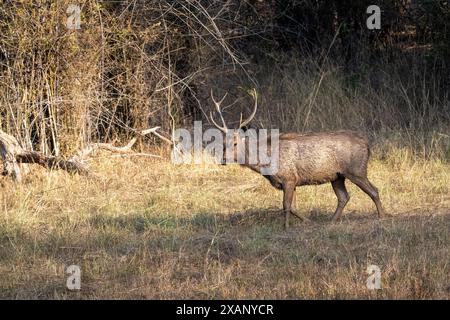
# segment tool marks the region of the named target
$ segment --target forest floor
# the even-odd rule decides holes
[[[322,299],[335,298],[450,299],[450,165],[437,160],[414,161],[406,154],[381,160],[371,160],[369,168],[369,178],[380,191],[381,199],[388,216],[380,221],[376,218],[374,205],[368,196],[351,183],[347,183],[351,198],[344,212],[342,221],[333,224],[329,222],[336,205],[336,199],[330,184],[298,188],[296,208],[312,221],[304,223],[292,217],[290,230],[284,231],[281,211],[281,192],[272,188],[264,178],[249,170],[235,165],[172,165],[169,160],[136,158],[96,158],[90,169],[101,177],[96,180],[56,171],[50,172],[33,166],[32,171],[23,184],[16,184],[5,178],[0,179],[0,298],[7,299],[185,299],[261,299],[265,298]],[[81,267],[81,291],[68,291],[66,269],[70,264]],[[379,266],[381,273],[381,290],[369,290],[366,285],[369,265]]]

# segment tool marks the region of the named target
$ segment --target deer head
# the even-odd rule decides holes
[[[213,102],[215,106],[216,111],[219,115],[222,123],[221,127],[214,119],[212,112],[210,112],[210,118],[215,127],[222,131],[225,135],[225,140],[223,154],[222,164],[226,164],[226,149],[231,148],[234,154],[233,156],[235,161],[238,159],[239,152],[244,152],[248,147],[242,148],[237,147],[241,142],[245,146],[245,142],[246,136],[242,137],[240,129],[244,128],[247,124],[251,122],[255,115],[257,110],[257,94],[254,88],[251,93],[254,99],[254,105],[253,110],[251,114],[246,120],[242,121],[242,114],[241,112],[239,127],[236,129],[229,129],[226,124],[222,112],[221,104],[225,99],[228,93],[226,93],[219,102],[214,97],[212,90],[211,91],[211,97]]]

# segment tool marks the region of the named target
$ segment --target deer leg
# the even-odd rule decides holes
[[[296,188],[294,188],[293,196],[292,198],[291,211],[292,211],[297,207],[296,204]]]
[[[375,204],[377,209],[378,216],[379,218],[383,217],[384,213],[379,196],[378,190],[375,186],[371,184],[367,177],[362,178],[354,176],[347,177],[367,194],[372,200]]]
[[[302,216],[297,212],[296,211],[291,209],[291,213],[296,217],[302,221],[309,222],[311,221],[307,218]]]
[[[291,208],[293,197],[294,197],[295,185],[289,184],[283,184],[283,209],[285,216],[285,229],[288,229],[289,225],[289,216],[291,212]]]
[[[311,221],[307,218],[302,216],[297,212],[296,207],[297,207],[296,202],[296,190],[294,187],[293,199],[291,207],[291,213],[296,217],[302,221],[306,222],[310,222]]]
[[[337,221],[341,216],[343,210],[350,198],[345,186],[345,179],[344,177],[340,177],[336,180],[331,182],[334,191],[337,197],[338,201],[337,207],[334,214],[332,218],[332,221]]]
[[[286,230],[289,226],[289,218],[290,214],[292,214],[298,218],[303,221],[309,221],[308,219],[303,217],[296,212],[293,208],[295,207],[295,185],[285,184],[283,186],[284,195],[283,193],[283,210],[285,214],[285,228]]]

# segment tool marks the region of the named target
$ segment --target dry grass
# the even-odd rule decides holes
[[[284,231],[280,212],[281,194],[255,173],[237,166],[175,166],[164,160],[124,159],[100,159],[93,163],[93,169],[105,178],[98,182],[60,172],[47,173],[35,167],[29,180],[22,185],[17,185],[4,178],[1,182],[0,247],[0,298],[74,299],[119,298],[123,299],[138,298],[320,298],[439,298],[448,299],[450,295],[450,204],[450,166],[437,160],[413,161],[400,153],[382,161],[372,160],[369,177],[380,190],[384,205],[390,216],[380,222],[374,218],[374,205],[367,196],[348,183],[352,198],[345,211],[343,221],[334,225],[329,222],[336,200],[330,186],[305,187],[297,191],[297,206],[302,214],[310,216],[311,223],[305,224],[296,221],[290,231]],[[82,268],[82,289],[78,292],[67,291],[65,268],[73,263]],[[382,290],[371,291],[366,288],[366,267],[371,264],[379,265],[382,272]]]
[[[0,180],[0,298],[387,298],[449,298],[450,161],[448,74],[446,61],[427,52],[391,50],[361,54],[358,68],[352,71],[340,58],[339,40],[321,54],[278,51],[279,42],[270,40],[273,17],[261,15],[261,22],[239,35],[254,14],[274,11],[266,4],[259,11],[236,2],[213,1],[205,7],[202,1],[126,1],[106,3],[93,0],[82,1],[82,30],[75,31],[65,28],[67,0],[57,2],[20,0],[0,7],[0,129],[15,136],[24,147],[50,154],[66,156],[90,142],[116,142],[137,130],[158,124],[169,137],[180,126],[188,127],[211,111],[210,88],[218,89],[217,95],[230,91],[226,119],[232,126],[249,108],[245,90],[256,86],[260,99],[254,127],[298,132],[349,129],[362,131],[370,137],[376,157],[371,163],[370,178],[379,189],[389,216],[380,222],[373,217],[374,206],[368,197],[349,183],[352,196],[341,223],[329,223],[337,201],[329,185],[300,188],[297,199],[300,211],[311,218],[311,224],[296,223],[287,233],[282,226],[281,195],[261,177],[246,169],[230,166],[175,166],[164,160],[98,158],[91,166],[102,177],[99,181],[35,168],[24,184],[18,185],[6,179]],[[73,263],[82,267],[82,291],[67,291],[65,268]],[[382,291],[369,291],[366,287],[366,267],[374,263],[382,269]],[[141,144],[155,146],[161,141],[149,140]],[[429,20],[440,25],[446,18]]]

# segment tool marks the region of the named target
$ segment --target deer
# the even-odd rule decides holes
[[[245,160],[241,165],[263,175],[275,188],[283,191],[284,228],[289,229],[289,218],[291,214],[303,221],[310,221],[303,217],[294,209],[292,204],[295,200],[295,192],[297,187],[308,185],[318,185],[330,182],[337,199],[337,206],[331,220],[334,222],[340,220],[342,213],[350,198],[344,182],[348,179],[369,196],[376,206],[378,218],[382,218],[384,214],[378,190],[369,180],[367,176],[368,163],[370,155],[370,149],[368,139],[364,134],[355,131],[343,130],[330,132],[306,133],[287,132],[279,134],[278,170],[275,174],[261,174],[263,165],[259,163],[249,163],[247,154],[243,154]],[[256,114],[258,106],[256,90],[254,89],[252,95],[254,99],[253,111],[247,119],[242,122],[242,114],[238,130],[234,128],[231,139],[226,139],[224,143],[224,156],[226,148],[233,147],[233,155],[235,162],[242,152],[248,152],[249,136],[243,136],[239,132],[244,129],[252,121]],[[227,126],[222,113],[221,103],[225,100],[226,93],[220,101],[215,100],[211,89],[211,98],[223,125],[219,125],[214,119],[213,112],[209,114],[212,124],[226,135],[230,130]],[[225,156],[221,159],[222,165],[227,163]],[[237,148],[240,143],[245,148]],[[271,143],[269,137],[267,143]]]

